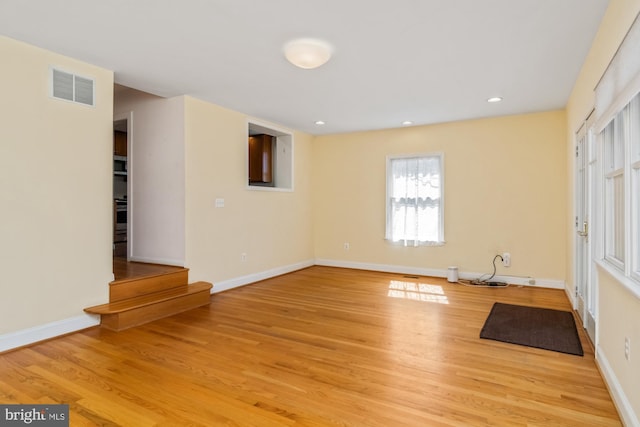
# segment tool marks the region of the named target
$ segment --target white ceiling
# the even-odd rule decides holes
[[[172,0],[0,0],[0,34],[114,70],[116,83],[161,96],[190,95],[262,119],[314,134],[322,134],[397,127],[406,119],[418,125],[564,108],[609,0]],[[286,61],[281,46],[297,37],[320,37],[334,46],[334,57],[324,66],[314,70],[297,69]],[[503,96],[504,102],[489,105],[487,97]],[[319,128],[314,122],[321,119],[328,124]]]

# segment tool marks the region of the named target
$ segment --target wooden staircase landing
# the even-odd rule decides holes
[[[155,320],[166,317],[204,305],[209,304],[212,284],[207,282],[198,282],[188,285],[188,269],[183,268],[172,271],[110,282],[109,303],[86,308],[85,312],[101,315],[101,326],[114,331],[119,331]]]

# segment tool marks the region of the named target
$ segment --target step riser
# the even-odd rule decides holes
[[[108,303],[86,308],[86,312],[101,315],[101,325],[107,329],[119,331],[209,304],[212,285],[206,282],[198,282],[188,285],[188,269],[184,269],[149,276],[110,282],[110,299]]]
[[[156,276],[146,277],[124,281],[112,282],[110,286],[109,302],[115,302],[147,294],[188,285],[188,269],[177,271]]]
[[[185,295],[168,301],[164,301],[137,308],[120,313],[112,314],[101,315],[101,325],[109,330],[119,331],[173,315],[182,312],[205,305],[210,304],[210,293],[209,290]]]

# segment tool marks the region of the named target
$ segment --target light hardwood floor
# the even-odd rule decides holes
[[[616,410],[595,364],[593,352],[581,329],[580,335],[586,355],[582,357],[479,339],[479,333],[494,301],[570,310],[564,291],[532,288],[470,288],[435,279],[318,266],[212,296],[211,305],[118,333],[96,328],[0,355],[0,402],[5,403],[69,403],[72,426],[93,425],[155,426],[186,425],[291,426],[608,426],[621,425]]]
[[[183,267],[179,267],[166,265],[135,262],[128,262],[125,258],[115,257],[113,259],[113,272],[116,281],[131,279],[161,274],[183,270]]]

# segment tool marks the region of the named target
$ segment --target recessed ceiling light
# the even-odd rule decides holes
[[[314,123],[319,126],[325,125],[327,123],[321,120],[317,120],[319,121],[315,121]]]
[[[403,121],[402,124],[404,126],[408,126],[413,124],[415,122],[407,120],[405,121]]]
[[[330,58],[333,52],[333,48],[326,42],[322,40],[310,38],[301,38],[286,43],[284,47],[284,53],[287,60],[296,66],[305,69],[311,69],[316,68],[326,63]]]
[[[492,97],[488,99],[487,98],[487,102],[492,103],[494,103],[502,101],[504,99],[501,97]]]

